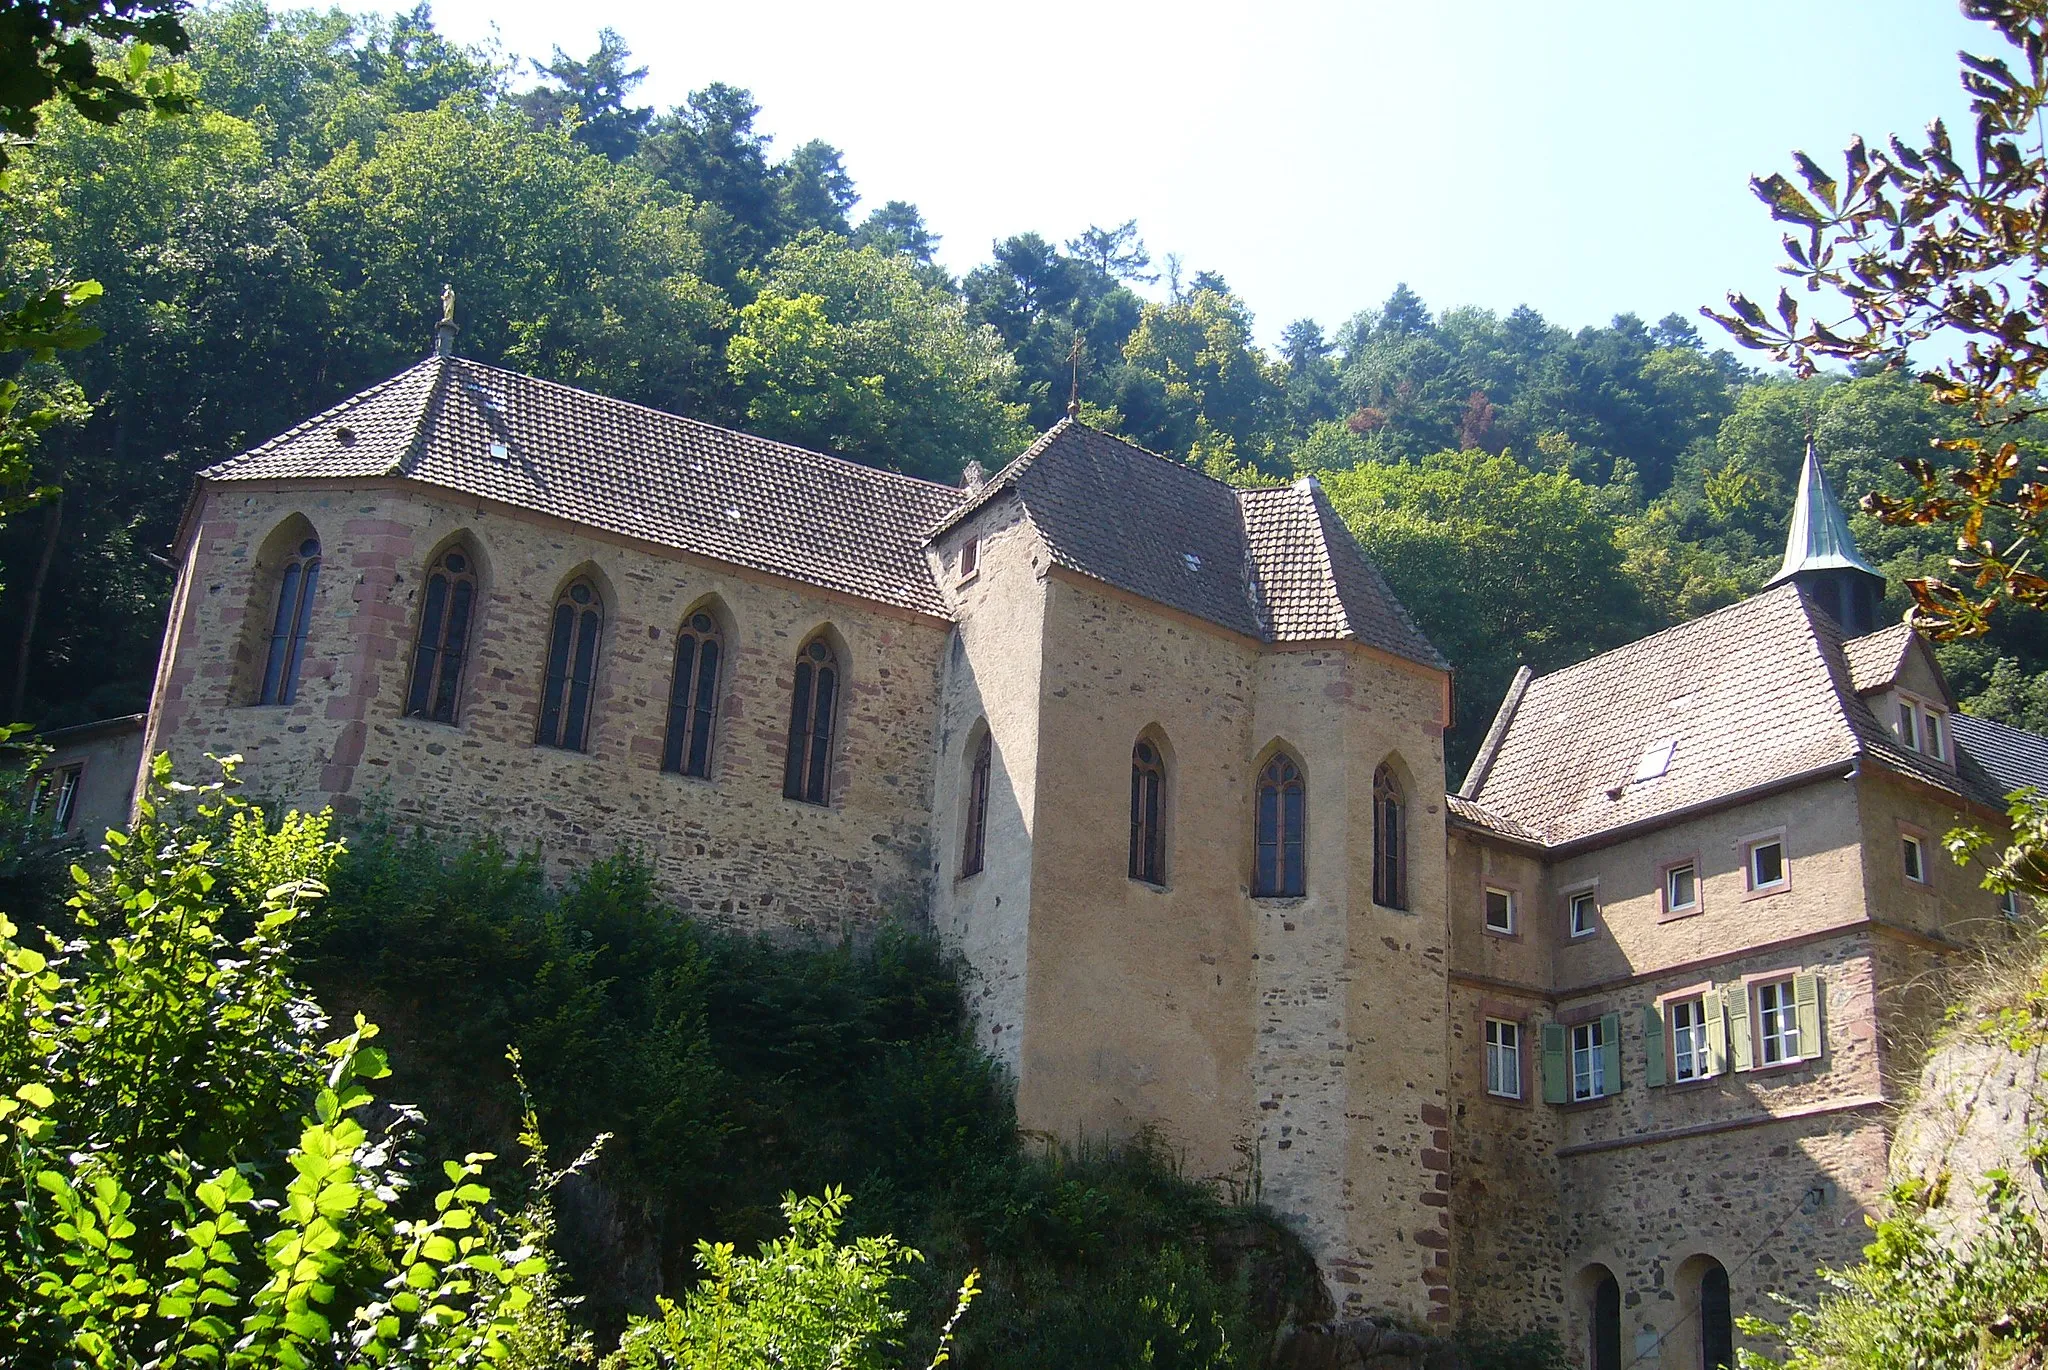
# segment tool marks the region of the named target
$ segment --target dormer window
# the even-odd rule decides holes
[[[1914,696],[1900,694],[1898,698],[1895,730],[1901,744],[1911,750],[1938,761],[1948,761],[1946,711]]]

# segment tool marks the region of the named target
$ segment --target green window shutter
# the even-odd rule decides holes
[[[1566,1028],[1559,1024],[1544,1024],[1541,1029],[1541,1069],[1543,1100],[1551,1104],[1564,1104],[1570,1100],[1569,1065]]]
[[[1726,1073],[1729,1069],[1727,1024],[1724,1009],[1724,996],[1718,991],[1708,991],[1703,995],[1702,1006],[1707,1029],[1709,1075],[1716,1076]]]
[[[1728,991],[1728,1010],[1727,1019],[1731,1038],[1733,1069],[1738,1072],[1749,1071],[1752,1067],[1749,997],[1746,987],[1739,986]]]
[[[1603,1015],[1602,1024],[1604,1094],[1620,1093],[1622,1082],[1620,1040],[1621,1015],[1617,1012]]]
[[[1818,976],[1812,973],[1794,976],[1794,991],[1799,1039],[1799,1057],[1803,1060],[1818,1059],[1822,1053],[1822,1036]]]
[[[1664,1085],[1667,1079],[1666,1063],[1665,1021],[1659,1005],[1652,1003],[1644,1006],[1642,1018],[1645,1053],[1645,1083],[1652,1087]]]

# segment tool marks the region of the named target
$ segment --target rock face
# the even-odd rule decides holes
[[[2016,1187],[2023,1207],[2038,1218],[2048,1218],[2048,1190],[2044,1190],[2043,1166],[2028,1159],[2028,1149],[2048,1140],[2048,1040],[2020,1049],[1978,1033],[1958,1032],[1934,1049],[1924,1069],[1918,1096],[1899,1121],[1892,1151],[1892,1179],[1927,1183],[1937,1198],[1926,1216],[1936,1229],[1952,1240],[1966,1240],[1982,1228],[1985,1212],[1984,1197],[1990,1171],[2004,1171]]]

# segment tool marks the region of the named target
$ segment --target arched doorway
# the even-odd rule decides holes
[[[1575,1281],[1586,1322],[1587,1340],[1586,1370],[1623,1370],[1621,1335],[1621,1293],[1618,1281],[1610,1269],[1603,1264],[1592,1264],[1582,1270]]]
[[[1726,1270],[1720,1263],[1709,1258],[1699,1281],[1698,1303],[1700,1322],[1701,1370],[1731,1370],[1735,1363],[1730,1285]]]

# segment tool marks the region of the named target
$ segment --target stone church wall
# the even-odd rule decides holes
[[[332,803],[344,813],[372,812],[451,836],[497,833],[516,845],[536,844],[558,874],[628,845],[650,859],[663,891],[697,916],[748,928],[837,932],[926,906],[934,704],[949,625],[702,562],[572,525],[388,484],[268,489],[240,484],[207,489],[153,714],[153,749],[170,749],[184,774],[199,774],[205,752],[241,751],[252,792],[297,804]],[[481,562],[482,613],[473,629],[458,721],[453,726],[403,717],[420,584],[430,559],[461,535]],[[534,740],[549,617],[559,589],[575,574],[589,574],[605,594],[606,621],[587,753],[536,746]],[[659,770],[676,631],[686,611],[712,602],[730,635],[711,779],[690,779]],[[829,808],[781,797],[791,680],[797,648],[824,627],[845,656],[837,761]],[[300,692],[292,706],[252,705],[274,593],[274,533],[299,519],[319,535],[323,560]]]

